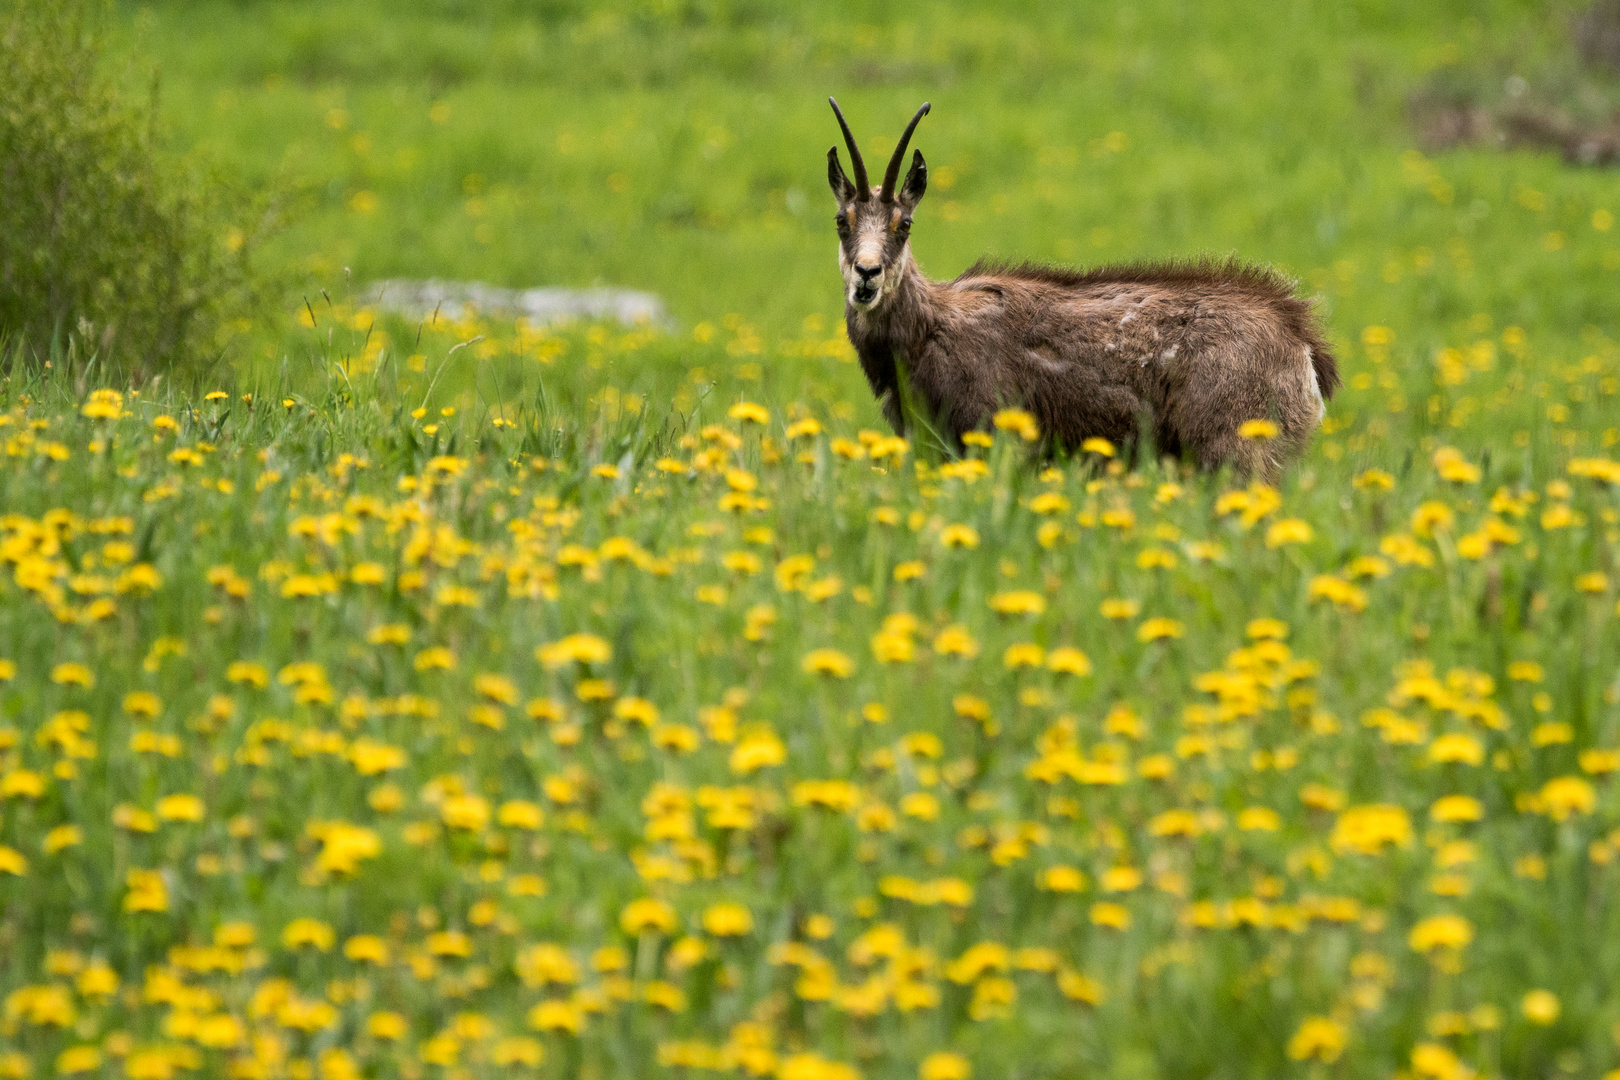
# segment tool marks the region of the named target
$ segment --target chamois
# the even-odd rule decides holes
[[[1146,263],[1082,270],[981,260],[953,281],[933,281],[921,274],[909,246],[913,214],[927,187],[927,163],[917,150],[902,185],[896,185],[911,135],[931,106],[924,102],[900,138],[879,188],[872,188],[855,140],[836,101],[830,98],[852,160],[854,183],[844,173],[836,145],[828,153],[828,180],[838,201],[839,263],[845,285],[846,330],[882,410],[897,434],[905,435],[908,407],[929,414],[959,446],[966,431],[987,427],[997,409],[1018,404],[1033,413],[1049,446],[1077,447],[1091,436],[1128,446],[1145,430],[1160,454],[1189,457],[1204,469],[1230,463],[1241,473],[1274,477],[1288,457],[1302,451],[1340,380],[1334,357],[1313,320],[1311,307],[1277,273],[1234,260]],[[1238,430],[1248,420],[1271,420],[1277,437],[1244,439]],[[911,391],[903,407],[900,380],[903,373]]]

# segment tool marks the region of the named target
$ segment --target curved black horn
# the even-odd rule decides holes
[[[857,189],[857,198],[862,201],[868,200],[871,194],[867,172],[862,158],[850,129],[835,99],[829,97],[829,102],[837,118],[852,159]]]
[[[894,152],[885,174],[881,197],[884,202],[893,202],[896,197],[896,185],[899,178],[899,172],[911,137],[918,123],[930,110],[930,103],[924,102],[906,128]]]

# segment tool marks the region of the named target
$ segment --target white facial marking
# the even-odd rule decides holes
[[[904,248],[892,266],[885,264],[884,256],[889,244],[889,231],[895,211],[884,212],[876,198],[881,189],[874,189],[874,202],[851,207],[850,214],[855,235],[852,254],[841,243],[839,251],[839,264],[846,286],[846,303],[858,312],[869,311],[881,304],[894,288],[900,265],[904,258]],[[856,267],[879,268],[876,274],[861,275]]]

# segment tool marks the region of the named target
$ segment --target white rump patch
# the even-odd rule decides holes
[[[1315,400],[1318,406],[1318,422],[1325,418],[1326,408],[1320,385],[1314,365],[1312,351],[1308,345],[1303,351],[1303,357],[1305,368],[1305,384],[1309,393]]]

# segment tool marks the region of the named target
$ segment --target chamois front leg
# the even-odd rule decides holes
[[[901,398],[899,375],[893,353],[889,347],[868,341],[855,332],[852,320],[850,337],[854,344],[864,373],[883,414],[896,434],[903,437],[905,433],[905,424]]]
[[[905,419],[898,387],[892,387],[882,393],[879,398],[878,403],[886,419],[897,436],[904,437],[906,433]]]

